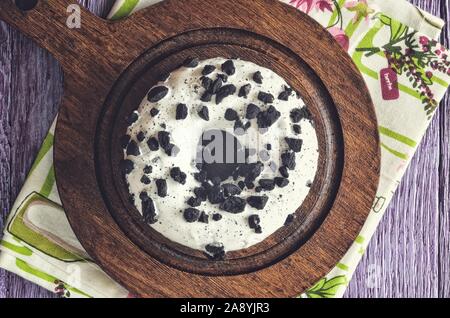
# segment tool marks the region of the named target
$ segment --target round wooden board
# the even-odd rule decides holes
[[[57,125],[55,141],[55,166],[58,189],[70,222],[84,248],[108,274],[136,295],[150,297],[294,297],[329,272],[351,246],[370,211],[378,183],[380,162],[377,124],[373,106],[363,79],[348,55],[321,26],[302,13],[275,0],[233,1],[193,0],[186,1],[168,0],[141,11],[126,20],[112,23],[101,20],[82,10],[82,29],[68,29],[66,25],[68,0],[39,1],[38,7],[25,13],[18,10],[11,1],[0,3],[0,17],[31,37],[55,55],[65,71],[65,93]],[[175,69],[187,55],[205,58],[217,56],[238,57],[271,68],[283,77],[301,94],[313,114],[320,143],[319,169],[310,194],[298,210],[296,222],[276,233],[262,243],[243,251],[231,253],[225,261],[212,262],[199,253],[169,241],[143,223],[136,209],[128,202],[123,178],[117,173],[120,154],[118,138],[126,129],[123,118],[136,107],[160,74]]]

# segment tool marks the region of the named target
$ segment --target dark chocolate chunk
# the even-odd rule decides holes
[[[202,87],[206,89],[205,90],[209,91],[211,88],[213,84],[213,80],[208,77],[205,76],[201,78],[202,83]]]
[[[226,183],[228,184],[222,184],[222,187],[224,191],[225,196],[230,196],[239,195],[241,192],[242,191],[240,187],[230,183]]]
[[[229,121],[233,121],[237,119],[238,119],[238,114],[234,109],[228,108],[225,112],[224,118]]]
[[[290,151],[288,152],[286,152],[281,155],[282,164],[288,168],[286,169],[293,170],[294,170],[296,166],[296,162],[295,153]]]
[[[260,234],[262,233],[262,227],[259,225],[255,227],[255,233]]]
[[[194,222],[198,221],[199,218],[201,213],[198,209],[192,208],[187,208],[186,210],[185,208],[183,215],[185,220],[190,223],[194,223]]]
[[[158,140],[161,147],[161,148],[165,149],[170,143],[170,134],[168,132],[164,131],[160,131],[159,133],[158,131]]]
[[[139,199],[140,197],[141,201],[147,200],[149,197],[147,192],[144,191],[139,194]]]
[[[278,97],[279,100],[288,101],[290,94],[288,92],[284,91],[280,93]]]
[[[199,117],[206,121],[209,121],[209,111],[208,107],[204,106],[203,106],[198,113]]]
[[[126,159],[127,160],[122,160],[120,163],[120,168],[123,174],[127,174],[131,173],[134,168],[134,164],[133,161]]]
[[[222,71],[226,73],[226,74],[230,76],[234,74],[235,74],[235,69],[234,62],[232,60],[228,60],[222,64]]]
[[[223,100],[224,99],[229,96],[234,94],[236,92],[236,88],[233,84],[229,84],[224,86],[223,86],[217,91],[216,98],[216,104],[220,104]]]
[[[223,260],[225,257],[225,251],[223,245],[211,244],[207,244],[209,245],[206,245],[205,249],[207,252],[206,254],[210,259],[215,260]]]
[[[277,186],[281,188],[282,188],[286,187],[289,183],[289,179],[281,177],[277,177],[274,179]]]
[[[260,71],[258,71],[253,74],[253,79],[256,83],[261,84],[262,84],[263,79],[262,75]]]
[[[202,202],[207,200],[207,191],[202,187],[197,187],[194,189],[194,193],[198,199],[202,201]]]
[[[131,138],[129,135],[125,135],[120,138],[120,143],[122,148],[126,149]]]
[[[223,189],[219,186],[214,186],[207,189],[208,194],[207,194],[209,202],[212,204],[218,204],[224,202],[225,198],[223,191]]]
[[[263,196],[251,196],[247,198],[247,202],[250,206],[259,210],[261,210],[265,208],[267,201],[268,203],[268,197],[265,195],[261,195]]]
[[[196,207],[200,206],[202,201],[198,198],[194,197],[190,197],[187,201],[187,204],[191,206],[192,207]]]
[[[131,140],[128,145],[127,148],[127,152],[126,150],[127,155],[138,156],[140,155],[140,151],[139,147],[135,141],[133,140]]]
[[[298,123],[299,122],[303,119],[311,119],[311,115],[309,111],[308,111],[306,107],[302,107],[304,108],[296,108],[291,111],[290,115],[291,119],[294,123]]]
[[[144,221],[150,224],[155,224],[158,220],[155,207],[152,199],[150,198],[146,195],[142,200],[142,210]]]
[[[294,124],[293,126],[293,130],[295,134],[301,134],[301,126],[297,124]]]
[[[167,189],[168,191],[167,183],[165,179],[158,179],[154,182],[156,183],[158,196],[162,197],[166,197],[167,195]]]
[[[142,183],[146,185],[149,185],[151,182],[150,178],[148,176],[144,175],[143,175],[140,180],[141,182]]]
[[[289,172],[287,167],[285,166],[281,166],[283,167],[280,167],[279,171],[281,176],[285,178],[289,178]]]
[[[244,181],[239,181],[238,184],[239,187],[242,191],[246,186],[246,185]]]
[[[227,198],[221,203],[219,208],[227,212],[234,213],[240,213],[244,211],[245,210],[246,202],[245,200],[239,197],[233,196]]]
[[[247,107],[246,114],[246,118],[250,120],[256,118],[259,113],[260,113],[260,109],[257,105],[253,104],[249,104]]]
[[[204,76],[208,75],[213,72],[216,68],[215,66],[211,65],[207,65],[203,68],[202,72],[202,76],[203,74]]]
[[[228,79],[228,76],[227,75],[222,73],[223,74],[219,74],[218,73],[217,78],[222,80],[223,83],[227,83]]]
[[[294,221],[295,217],[295,215],[293,214],[289,214],[286,219],[284,225],[286,226],[290,224]]]
[[[246,184],[245,185],[247,188],[248,189],[250,190],[255,188],[255,184],[252,182],[248,181],[244,183]]]
[[[180,151],[179,147],[171,143],[164,149],[164,150],[167,155],[173,157],[177,156]]]
[[[180,103],[177,105],[176,112],[176,120],[183,120],[187,118],[188,113],[188,109],[186,105],[187,104]]]
[[[218,213],[214,213],[212,216],[212,219],[215,221],[220,221],[222,219],[222,215]]]
[[[188,68],[192,68],[197,67],[199,63],[199,59],[197,58],[189,57],[183,62],[183,66]]]
[[[215,186],[221,185],[220,184],[222,180],[220,177],[216,176],[215,178],[214,176],[211,180],[212,184]]]
[[[181,171],[179,167],[175,167],[170,170],[170,175],[174,181],[184,185],[186,182],[186,177],[187,177],[185,173]]]
[[[259,193],[263,191],[261,190],[263,190],[261,186],[257,186],[255,189],[255,192]]]
[[[210,102],[212,98],[213,94],[208,91],[205,91],[201,97],[200,100],[204,102]]]
[[[201,171],[199,172],[194,174],[194,179],[201,183],[205,181],[207,177],[207,172],[205,171]]]
[[[299,152],[301,151],[302,146],[303,142],[301,139],[291,138],[286,137],[285,140],[291,150],[298,153]]]
[[[281,92],[278,97],[279,100],[288,101],[289,98],[292,93],[293,90],[291,88],[287,87],[285,87],[284,91]]]
[[[141,142],[145,139],[145,133],[141,131],[137,134],[137,139],[140,143]]]
[[[210,87],[209,92],[212,94],[216,94],[223,85],[223,82],[221,78],[217,78],[212,84]]]
[[[265,145],[265,148],[269,151],[273,150],[272,149],[272,145],[269,143]]]
[[[260,112],[257,117],[257,121],[259,128],[268,128],[271,126],[280,118],[281,114],[274,106],[269,106],[269,108],[265,111]]]
[[[145,174],[149,174],[152,173],[153,168],[151,167],[153,166],[147,165],[146,165],[143,170],[143,171]]]
[[[270,191],[274,189],[275,187],[275,181],[271,179],[260,179],[258,182],[260,187],[265,190],[268,191]]]
[[[266,104],[268,104],[273,103],[274,99],[274,96],[272,94],[264,92],[259,92],[258,95],[258,99],[262,102]]]
[[[257,215],[250,215],[248,219],[249,227],[253,229],[255,229],[260,223],[260,217]]]
[[[157,102],[164,98],[167,94],[168,92],[168,88],[164,86],[158,86],[151,89],[147,96],[148,101],[151,102]]]
[[[245,177],[245,181],[247,182],[251,182],[253,181],[260,175],[264,168],[264,166],[262,162],[258,162],[254,163],[251,163],[243,165],[239,165],[238,172],[240,176]]]
[[[249,93],[250,93],[251,88],[251,84],[246,84],[241,87],[239,91],[238,96],[239,97],[247,98]]]
[[[234,133],[239,136],[242,136],[245,132],[246,131],[245,127],[243,123],[240,119],[237,119],[234,124]]]
[[[139,117],[137,113],[135,112],[133,112],[133,113],[129,115],[127,119],[127,123],[130,125],[137,121]]]
[[[209,222],[209,215],[204,212],[201,212],[200,216],[198,221],[202,223],[204,223],[208,224]]]
[[[159,148],[159,144],[158,140],[154,137],[148,139],[147,144],[150,150],[153,151],[157,151]]]
[[[208,182],[204,181],[206,182],[202,182],[201,185],[206,191],[210,191],[213,186]]]
[[[150,110],[150,114],[152,117],[156,117],[159,113],[159,109],[155,108],[153,108]]]
[[[307,187],[311,188],[312,184],[311,180],[310,182],[309,180],[306,184]]]

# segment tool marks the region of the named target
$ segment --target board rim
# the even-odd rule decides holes
[[[138,295],[143,296],[157,296],[166,295],[170,293],[160,291],[156,288],[149,286],[145,288],[135,286],[129,282],[123,274],[118,272],[119,269],[117,264],[112,264],[111,261],[102,249],[106,246],[110,246],[111,242],[104,241],[108,237],[104,236],[99,245],[89,242],[89,236],[85,235],[87,229],[80,229],[85,223],[80,223],[79,218],[79,208],[85,206],[84,204],[74,204],[73,200],[68,197],[72,185],[69,177],[65,180],[61,178],[57,183],[60,190],[61,199],[68,216],[70,222],[81,242],[90,255],[113,277]],[[360,86],[362,98],[366,107],[367,115],[361,123],[364,127],[370,126],[369,138],[374,138],[370,144],[373,148],[369,150],[372,157],[371,163],[367,172],[371,177],[371,188],[367,190],[366,195],[373,200],[375,196],[379,175],[380,158],[379,137],[377,129],[377,124],[374,107],[362,76],[357,69],[350,57],[341,49],[328,32],[320,31],[322,38],[321,40],[327,42],[334,50],[332,55],[336,55],[343,59],[339,62],[344,62],[350,66],[351,72],[358,80]],[[63,111],[57,123],[55,139],[55,151],[54,155],[56,175],[58,181],[58,175],[63,175],[67,166],[67,155],[66,150],[62,148],[61,136],[68,131],[66,128],[70,128],[70,118],[67,117],[67,113]],[[175,1],[171,0],[165,2],[143,10],[127,20],[126,25],[145,18],[145,14],[151,14],[161,17],[165,13],[167,14],[174,6],[182,9],[183,5]],[[289,19],[297,18],[299,24],[301,19],[306,26],[314,26],[315,30],[320,25],[309,17],[299,12],[292,8],[288,9],[287,5],[267,0],[255,1],[262,5],[270,5],[275,6],[278,13],[285,11],[290,16]],[[354,220],[357,224],[358,229],[352,229],[351,234],[352,238],[347,240],[345,246],[339,247],[341,257],[355,239],[367,216],[370,211],[370,204],[364,201],[363,205],[367,206],[367,211],[358,213]],[[320,268],[320,273],[316,278],[325,275],[327,270],[332,268],[339,260],[334,259],[331,263],[328,259],[324,267]],[[195,286],[201,285],[207,287],[209,282],[205,280],[197,280],[198,276],[194,275],[196,280]],[[344,168],[343,179],[349,173],[348,161],[345,161]],[[115,236],[124,236],[124,233],[114,228],[111,233]],[[337,109],[341,118],[345,122],[350,119],[344,117],[349,115]],[[63,109],[69,107],[70,102],[65,95],[63,103]],[[195,296],[212,296],[209,292],[201,293],[194,293]],[[254,292],[247,294],[244,290],[241,295],[246,296],[255,296]],[[192,22],[192,28],[198,27],[199,20]],[[236,1],[240,6],[244,5],[245,1],[240,0]],[[324,223],[329,223],[332,216],[328,216]],[[126,242],[125,246],[133,246],[132,242]],[[199,1],[190,1],[190,4],[199,4]],[[336,91],[330,94],[332,98],[336,97]],[[343,137],[352,136],[347,131]],[[329,224],[326,224],[328,232],[331,231]],[[338,109],[341,105],[335,101],[336,106]],[[270,33],[278,31],[263,30]],[[280,295],[286,295],[285,292],[279,292]],[[344,124],[342,128],[344,132],[346,128]],[[193,295],[192,292],[183,295]],[[234,295],[225,293],[228,297]],[[223,290],[223,287],[215,290]],[[295,296],[293,293],[287,296]],[[310,285],[315,282],[311,280]],[[345,209],[341,205],[340,209]],[[349,186],[348,183],[343,186]],[[304,245],[310,245],[309,242]],[[333,206],[332,211],[336,208]],[[300,293],[301,289],[296,292]],[[340,228],[344,225],[340,224]],[[312,237],[310,241],[314,241]],[[323,228],[325,224],[320,227]]]

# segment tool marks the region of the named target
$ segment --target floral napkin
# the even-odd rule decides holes
[[[332,271],[299,297],[341,297],[398,185],[432,117],[450,82],[450,59],[447,51],[437,40],[443,26],[443,21],[420,10],[404,0],[280,0],[308,14],[326,28],[350,55],[364,77],[375,105],[381,140],[381,180],[372,209],[362,230],[352,246]],[[70,297],[128,297],[128,292],[107,276],[96,264],[91,261],[69,226],[57,192],[52,161],[54,124],[44,141],[41,149],[7,221],[0,247],[0,266],[63,296]],[[112,20],[124,18],[136,11],[160,1],[150,0],[117,0],[109,16]]]

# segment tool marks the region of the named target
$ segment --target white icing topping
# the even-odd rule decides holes
[[[141,153],[138,157],[123,155],[134,162],[134,169],[127,177],[130,193],[134,196],[137,209],[142,212],[139,194],[145,190],[152,199],[158,212],[158,222],[150,226],[171,240],[194,249],[204,250],[207,244],[222,243],[227,251],[237,250],[249,247],[262,241],[283,226],[288,215],[294,213],[304,200],[310,189],[308,185],[315,177],[318,160],[318,143],[315,130],[309,120],[303,119],[298,123],[301,127],[301,135],[295,135],[292,128],[293,124],[290,115],[291,109],[304,107],[304,102],[293,92],[288,101],[276,99],[287,84],[282,78],[272,71],[247,61],[233,59],[237,72],[228,78],[227,84],[234,84],[237,89],[235,94],[224,99],[220,104],[216,105],[214,95],[211,102],[202,102],[199,97],[205,92],[201,84],[202,71],[205,65],[215,65],[217,70],[207,76],[214,80],[221,71],[221,66],[227,59],[216,58],[201,61],[197,67],[191,68],[182,67],[172,73],[167,80],[156,85],[163,85],[169,88],[168,94],[159,102],[151,103],[145,99],[138,108],[139,119],[130,126],[127,133],[138,143]],[[255,161],[263,159],[257,157],[266,144],[271,144],[272,148],[269,152],[271,159],[264,162],[264,171],[255,183],[261,178],[272,178],[280,176],[278,169],[281,165],[280,155],[288,149],[285,137],[299,138],[303,140],[302,152],[296,154],[296,168],[290,172],[289,183],[284,189],[276,187],[273,191],[256,193],[255,189],[249,190],[245,188],[239,196],[244,199],[252,195],[266,195],[270,198],[264,209],[260,211],[247,205],[243,213],[235,214],[221,211],[218,206],[204,201],[198,209],[210,215],[208,224],[197,222],[188,224],[183,217],[183,210],[189,207],[186,202],[189,197],[194,196],[193,189],[200,185],[192,175],[197,172],[195,161],[198,143],[203,132],[213,129],[218,129],[233,132],[234,122],[224,120],[224,115],[227,108],[235,109],[244,123],[247,104],[252,103],[258,105],[263,111],[269,107],[256,98],[260,91],[271,93],[276,98],[272,104],[281,114],[280,119],[263,134],[259,134],[256,119],[251,120],[252,127],[242,136],[236,136],[241,144],[250,148],[256,148],[256,156],[250,158]],[[146,142],[149,137],[157,136],[163,125],[171,135],[171,142],[180,148],[180,152],[174,157],[170,157],[161,149],[157,151],[150,151]],[[187,174],[187,180],[184,186],[170,179],[169,172],[172,167],[178,167]],[[262,233],[258,234],[248,226],[248,217],[253,214],[259,215],[261,221]],[[168,196],[164,198],[158,197],[155,179],[167,179]],[[176,108],[179,103],[187,104],[189,113],[186,120],[175,120]],[[144,174],[143,170],[146,165],[151,165],[153,170],[149,176],[151,183],[147,186],[140,181]],[[240,87],[249,83],[253,86],[247,98],[237,97]],[[206,121],[199,117],[198,112],[203,105],[208,107],[210,120]],[[262,85],[255,83],[251,78],[256,71],[260,71],[263,77]],[[147,136],[143,142],[137,142],[137,134],[142,131]],[[212,221],[212,213],[219,213],[224,217],[219,221]],[[153,119],[149,111],[155,107],[159,109],[159,114]],[[269,165],[270,161],[274,161],[277,167],[274,173]],[[231,179],[231,183],[238,184]]]

